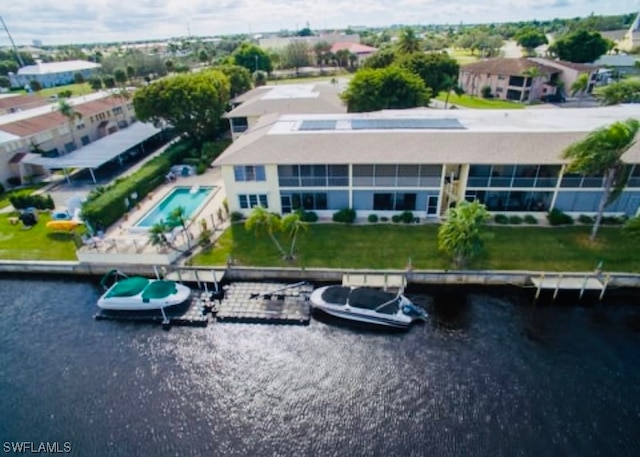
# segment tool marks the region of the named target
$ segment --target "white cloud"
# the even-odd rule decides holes
[[[16,42],[26,45],[34,39],[41,39],[44,43],[95,42],[153,39],[187,35],[189,30],[193,35],[211,35],[271,31],[302,28],[308,21],[312,29],[329,28],[342,28],[351,25],[383,26],[392,24],[465,23],[495,22],[582,16],[590,14],[615,14],[632,12],[639,7],[637,0],[598,1],[592,0],[487,0],[480,2],[473,0],[398,0],[394,2],[387,0],[196,0],[63,0],[55,3],[50,0],[18,0],[4,3],[1,13]],[[0,45],[8,45],[8,38],[0,32]]]

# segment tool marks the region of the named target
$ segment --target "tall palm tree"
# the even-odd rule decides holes
[[[452,91],[459,96],[463,94],[464,90],[459,86],[458,82],[458,78],[450,75],[445,75],[443,81],[443,85],[445,88],[446,94],[444,107],[445,111],[448,107],[449,98]]]
[[[186,211],[184,207],[179,206],[174,209],[170,212],[168,219],[168,225],[173,228],[177,227],[181,227],[183,235],[186,237],[188,249],[191,250],[192,248],[191,242],[190,235],[187,229]]]
[[[79,112],[75,111],[74,107],[67,100],[63,98],[58,101],[57,109],[63,116],[67,118],[69,126],[69,130],[72,142],[75,148],[76,143],[74,131],[75,129],[75,120],[82,119],[83,115]]]
[[[397,46],[398,51],[403,54],[409,54],[421,51],[421,42],[420,38],[418,38],[413,29],[409,27],[405,27],[401,32],[399,38]]]
[[[581,73],[571,86],[572,96],[578,95],[578,107],[580,105],[586,92],[588,88],[589,82],[589,75],[585,73]]]
[[[269,236],[274,243],[282,257],[286,257],[287,254],[274,234],[281,230],[282,221],[279,215],[270,212],[262,206],[255,206],[252,210],[249,216],[245,222],[245,228],[254,232],[255,236],[260,236],[265,233]]]
[[[292,260],[294,257],[295,246],[298,234],[300,230],[308,230],[309,223],[302,221],[301,217],[299,212],[294,212],[289,214],[282,219],[282,230],[291,238],[291,242],[289,254],[287,258]]]
[[[149,239],[152,245],[156,246],[167,247],[172,248],[170,249],[178,250],[173,244],[167,237],[167,233],[171,230],[171,227],[165,222],[162,220],[153,225],[149,230]]]
[[[627,168],[621,158],[624,153],[632,147],[635,142],[635,138],[640,128],[640,121],[633,119],[629,119],[623,122],[619,121],[609,126],[600,128],[589,133],[586,138],[571,145],[563,151],[563,158],[570,160],[567,170],[587,175],[604,174],[605,178],[604,189],[599,204],[597,214],[590,237],[591,242],[595,240],[601,222],[605,207],[616,200],[626,185],[628,178]]]

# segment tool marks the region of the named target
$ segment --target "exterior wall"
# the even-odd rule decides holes
[[[277,165],[264,165],[265,169],[265,181],[235,181],[234,166],[222,166],[221,170],[230,212],[239,212],[245,215],[250,214],[250,209],[244,209],[240,207],[239,195],[266,195],[268,202],[268,210],[277,213],[281,213],[280,194],[278,183]]]
[[[337,42],[341,42],[360,43],[360,36],[357,34],[348,35],[334,34],[326,34],[328,35],[301,37],[280,37],[264,38],[259,40],[259,46],[264,49],[283,49],[291,43],[296,41],[301,42],[306,42],[311,48],[316,44],[320,42],[326,42],[331,45]]]
[[[517,101],[528,102],[540,99],[541,96],[546,94],[544,91],[545,82],[548,80],[548,76],[539,76],[534,78],[531,82],[530,86],[516,86],[510,85],[510,77],[515,75],[502,75],[470,72],[461,70],[459,79],[462,88],[468,95],[481,96],[483,87],[488,85],[491,89],[491,93],[495,99],[507,99],[508,90],[516,90],[521,92],[521,98]]]
[[[10,74],[9,77],[11,82],[11,86],[15,88],[28,86],[30,82],[34,80],[39,82],[43,88],[54,87],[74,83],[74,78],[76,73],[81,73],[86,81],[99,71],[99,67],[94,69],[88,69],[73,71],[68,71],[55,73],[37,74]]]

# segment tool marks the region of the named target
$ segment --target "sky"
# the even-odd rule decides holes
[[[311,29],[346,28],[350,26],[386,26],[394,24],[445,24],[503,22],[538,19],[571,18],[576,16],[621,14],[640,11],[640,0],[311,0],[40,0],[4,0],[0,13],[17,45],[31,44],[34,39],[50,44],[153,40],[189,36],[209,36],[241,33],[256,34],[261,32],[302,29],[308,23]],[[10,40],[0,27],[0,46],[9,46]]]

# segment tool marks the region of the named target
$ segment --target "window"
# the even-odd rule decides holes
[[[321,192],[317,193],[291,193],[283,194],[282,198],[289,198],[291,202],[291,207],[295,210],[301,209],[308,210],[324,210],[328,209],[328,204],[327,193]]]
[[[373,186],[374,166],[372,165],[353,165],[353,186]]]
[[[375,193],[373,197],[373,209],[381,211],[414,211],[416,208],[416,193]]]
[[[65,144],[65,149],[67,153],[69,153],[75,150],[76,150],[76,145],[72,142],[70,142]]]
[[[83,123],[81,123],[77,125],[76,128],[78,130],[84,129],[85,128],[85,124]]]
[[[240,208],[245,209],[253,208],[258,205],[268,209],[268,202],[266,194],[238,194]]]
[[[82,145],[85,146],[91,143],[91,141],[88,135],[84,135],[86,136],[82,136],[81,139]]]
[[[234,171],[235,181],[265,181],[265,171],[264,166],[258,166],[249,165],[245,166],[234,166]]]

